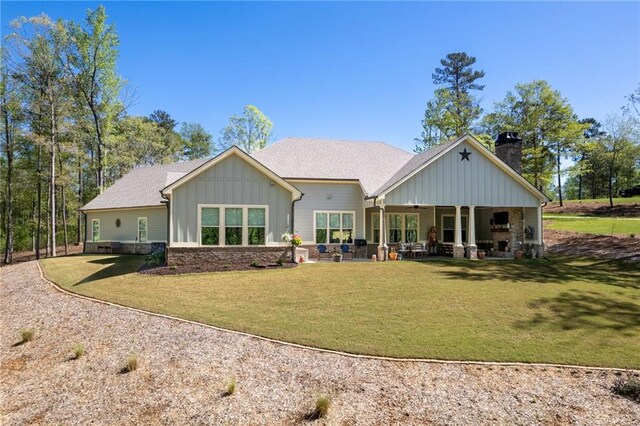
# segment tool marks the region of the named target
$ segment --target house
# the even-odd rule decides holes
[[[407,242],[426,242],[429,230],[435,226],[439,242],[448,247],[455,258],[475,258],[479,247],[492,255],[505,257],[521,247],[536,256],[543,255],[542,205],[549,199],[520,175],[522,142],[515,133],[503,133],[497,138],[495,155],[469,134],[416,155],[384,143],[371,142],[292,138],[284,139],[250,155],[235,146],[210,159],[134,169],[82,208],[86,222],[85,251],[116,250],[132,253],[147,253],[156,245],[167,248],[168,263],[177,265],[191,263],[272,261],[291,254],[281,237],[282,233],[295,231],[301,235],[312,256],[318,244],[329,246],[359,242],[366,247],[363,257],[376,253],[384,257],[388,247]]]

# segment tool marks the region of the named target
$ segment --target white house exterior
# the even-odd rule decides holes
[[[535,256],[541,256],[544,250],[541,207],[548,199],[517,172],[519,164],[508,165],[468,134],[458,139],[416,155],[379,142],[287,138],[249,156],[236,146],[211,159],[134,170],[84,207],[87,223],[85,250],[91,252],[113,247],[126,252],[148,252],[154,244],[167,246],[169,263],[251,261],[256,258],[265,261],[289,255],[280,235],[286,232],[298,232],[313,256],[317,246],[352,245],[358,240],[368,247],[361,254],[365,257],[375,253],[385,258],[388,248],[403,243],[426,243],[430,229],[436,226],[439,244],[449,247],[454,257],[475,258],[478,247],[496,256],[506,256],[518,249],[525,249]],[[508,161],[519,160],[520,140],[504,139],[497,151]]]

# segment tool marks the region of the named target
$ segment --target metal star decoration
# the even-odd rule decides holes
[[[464,152],[459,152],[460,156],[461,154],[461,161],[465,160],[470,161],[469,155],[470,157],[471,152],[468,152],[465,147],[463,151]]]

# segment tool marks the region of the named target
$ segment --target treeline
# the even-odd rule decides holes
[[[117,72],[117,63],[119,39],[114,27],[108,23],[105,9],[100,7],[89,11],[84,22],[53,21],[46,15],[12,20],[12,32],[3,39],[0,86],[2,158],[0,162],[1,189],[0,194],[1,241],[4,263],[11,263],[13,251],[35,250],[38,258],[42,248],[47,255],[56,255],[56,244],[67,246],[82,241],[83,222],[79,208],[134,167],[209,156],[213,148],[211,135],[198,123],[177,123],[167,112],[158,110],[145,117],[128,115],[127,109],[134,100],[125,80]]]
[[[477,59],[463,52],[447,54],[432,76],[433,82],[437,87],[427,105],[422,123],[422,134],[417,140],[416,152],[441,144],[464,133],[474,133],[488,148],[493,149],[493,141],[501,131],[517,131],[523,140],[523,176],[543,192],[557,197],[562,205],[563,198],[591,198],[608,197],[611,205],[619,190],[640,183],[640,87],[627,97],[627,102],[618,113],[609,115],[601,122],[593,118],[579,118],[567,99],[545,81],[540,80],[519,84],[502,99],[494,104],[492,111],[485,113],[480,106],[477,94],[485,88],[480,82],[485,75],[485,71],[473,69]],[[568,168],[562,168],[562,159],[571,158],[573,165]]]

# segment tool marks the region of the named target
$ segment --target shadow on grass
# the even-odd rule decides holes
[[[93,264],[106,265],[107,266],[82,279],[73,285],[74,287],[80,285],[125,274],[136,272],[141,266],[144,261],[144,257],[139,255],[116,255],[87,261],[87,263]]]
[[[524,260],[520,261],[488,262],[475,262],[471,263],[467,261],[449,262],[436,262],[430,263],[445,268],[454,265],[458,268],[439,271],[445,278],[460,280],[465,280],[477,282],[493,280],[515,282],[528,282],[544,284],[553,283],[560,284],[565,282],[578,281],[635,289],[640,289],[640,266],[631,262],[604,262],[581,265],[571,265],[559,260]]]
[[[522,329],[530,329],[547,324],[558,330],[573,330],[577,329],[594,330],[611,330],[623,333],[625,335],[631,335],[640,329],[640,306],[636,303],[613,299],[599,292],[571,290],[552,297],[540,298],[529,303],[530,307],[539,311],[530,320],[522,320],[515,323],[516,327]]]

